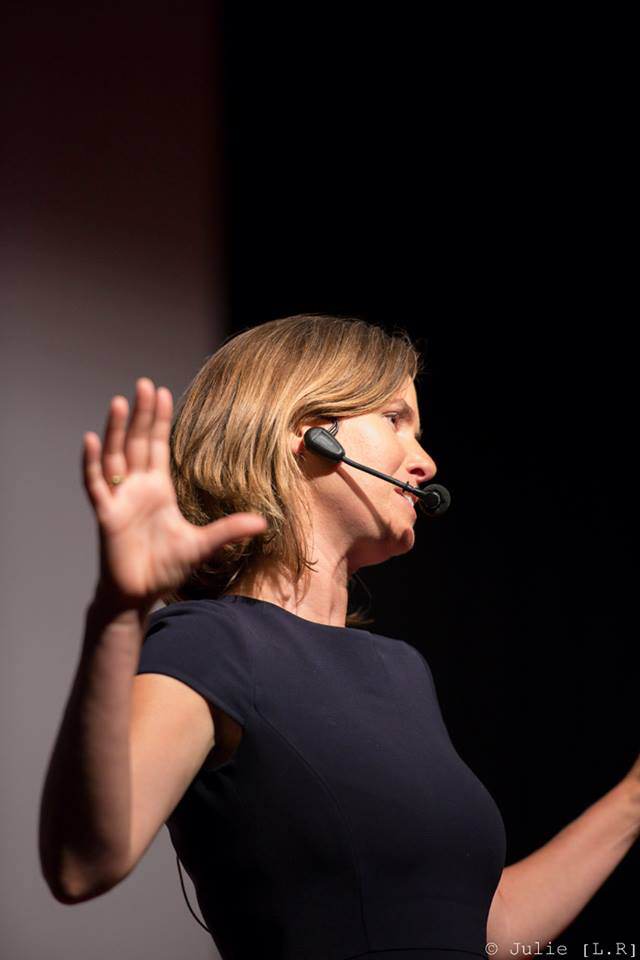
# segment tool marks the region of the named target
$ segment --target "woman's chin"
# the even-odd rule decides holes
[[[394,555],[401,555],[410,551],[413,547],[415,543],[415,534],[412,527],[407,527],[394,539]]]
[[[406,545],[406,552],[412,549],[415,543],[415,533],[413,527],[411,527],[404,532],[403,537],[403,541]]]

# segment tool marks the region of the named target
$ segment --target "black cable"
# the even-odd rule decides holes
[[[194,912],[189,902],[185,888],[183,880],[181,868],[180,863],[179,855],[177,855],[177,862],[181,885],[184,897],[188,907],[192,915],[197,922],[208,932],[212,935],[209,929],[197,916]]]

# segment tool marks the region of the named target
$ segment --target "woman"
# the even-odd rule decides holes
[[[308,427],[332,424],[349,457],[417,486],[433,478],[437,466],[420,444],[415,382],[421,359],[403,330],[392,335],[366,322],[311,315],[273,321],[235,335],[206,361],[183,397],[172,431],[172,395],[145,378],[138,380],[132,418],[124,397],[113,398],[102,445],[95,433],[84,434],[84,477],[100,531],[100,577],[87,617],[81,660],[50,764],[42,801],[39,848],[44,874],[56,899],[73,904],[112,889],[132,871],[164,823],[195,885],[202,914],[224,960],[410,960],[484,956],[487,939],[500,942],[491,954],[508,958],[510,942],[500,882],[505,856],[504,825],[493,799],[455,751],[444,726],[429,666],[411,645],[361,629],[364,614],[348,612],[349,588],[357,569],[412,550],[416,510],[393,484],[310,452],[303,439]]]

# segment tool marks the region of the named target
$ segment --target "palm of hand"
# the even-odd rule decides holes
[[[225,543],[265,532],[266,520],[258,513],[238,512],[201,527],[191,524],[180,513],[169,469],[169,442],[172,407],[171,393],[165,388],[156,389],[151,381],[143,377],[136,383],[136,403],[130,423],[126,424],[128,408],[126,398],[112,400],[103,446],[95,433],[84,434],[84,484],[97,517],[100,542],[100,590],[119,605],[145,606],[165,592],[182,584],[191,571]],[[112,485],[114,474],[124,478],[117,486]]]
[[[104,571],[117,591],[128,597],[141,599],[161,593],[183,582],[189,574],[207,555],[207,541],[202,539],[202,529],[188,522],[180,513],[169,475],[157,470],[145,472],[134,472],[121,487],[115,488],[111,501],[102,512],[101,523]]]

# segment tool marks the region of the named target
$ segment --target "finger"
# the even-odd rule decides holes
[[[83,441],[83,454],[82,458],[83,470],[83,480],[86,491],[93,506],[98,511],[108,502],[111,495],[109,488],[105,480],[100,456],[101,446],[100,437],[95,433],[89,432],[84,434]]]
[[[162,470],[168,472],[170,463],[170,449],[169,444],[173,406],[173,398],[170,390],[165,387],[159,387],[156,393],[155,416],[151,430],[150,441],[150,448],[149,467]]]
[[[154,417],[155,403],[155,385],[148,377],[137,378],[136,385],[135,405],[124,442],[124,449],[128,473],[135,470],[147,470],[149,466],[150,444],[150,432]]]
[[[126,476],[127,466],[124,450],[124,441],[129,407],[126,397],[119,395],[112,397],[106,424],[102,454],[102,468],[104,477],[108,482],[112,476],[117,475]]]

